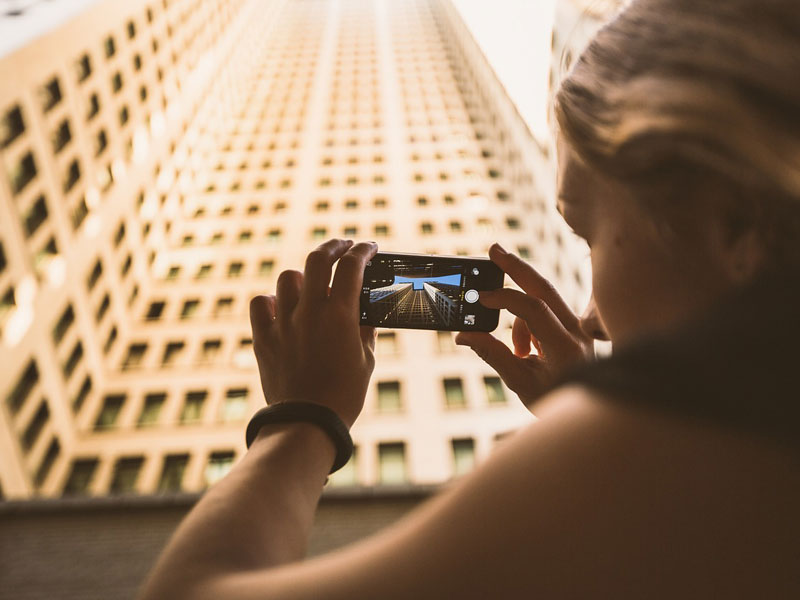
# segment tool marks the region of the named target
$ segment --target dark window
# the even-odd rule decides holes
[[[121,268],[121,275],[123,278],[129,273],[133,261],[132,256],[129,252]]]
[[[85,219],[89,211],[85,196],[84,196],[75,205],[71,212],[71,222],[74,230],[78,229]]]
[[[108,36],[104,43],[105,56],[108,58],[112,57],[116,52],[116,45],[113,36]]]
[[[184,301],[183,307],[181,313],[181,318],[186,319],[191,318],[197,311],[199,307],[200,301],[196,299]]]
[[[37,169],[32,152],[27,152],[22,158],[10,174],[11,184],[12,190],[15,195],[19,193],[37,176]]]
[[[461,408],[466,407],[466,398],[464,392],[462,380],[459,378],[448,378],[443,380],[443,384],[445,395],[446,406],[449,408]]]
[[[101,261],[98,259],[92,269],[87,279],[87,287],[90,292],[95,286],[102,274],[103,270]]]
[[[170,342],[166,345],[162,359],[162,366],[172,366],[177,358],[181,353],[185,346],[184,341],[173,341],[175,342]]]
[[[27,451],[31,449],[36,442],[42,430],[49,419],[50,413],[47,401],[43,399],[37,411],[24,432],[22,438],[22,448]]]
[[[126,398],[122,393],[105,396],[102,408],[97,417],[94,427],[96,430],[100,430],[114,427],[118,417]]]
[[[95,458],[90,459],[81,459],[73,461],[72,468],[63,491],[63,495],[79,495],[86,494],[90,485],[99,461]]]
[[[42,486],[60,453],[60,444],[57,438],[54,438],[51,442],[45,455],[36,472],[34,480],[35,485],[37,488]]]
[[[63,365],[62,370],[64,377],[68,379],[73,373],[80,361],[83,357],[84,353],[82,342],[78,341],[73,348],[69,356]]]
[[[62,95],[58,79],[54,77],[40,89],[40,97],[43,109],[46,112],[50,110],[58,104],[62,100]]]
[[[76,61],[75,65],[77,77],[79,82],[83,82],[91,75],[92,71],[91,62],[90,58],[88,54],[84,54],[81,58]]]
[[[169,455],[165,457],[162,471],[157,488],[157,492],[165,492],[180,491],[182,488],[182,483],[184,475],[189,459],[189,454],[182,454],[180,455]]]
[[[81,177],[81,171],[77,158],[70,163],[63,181],[63,189],[64,193],[68,193],[71,190]]]
[[[144,404],[137,422],[137,427],[147,427],[157,424],[159,415],[166,400],[166,393],[153,393],[147,395],[144,400]]]
[[[48,211],[44,196],[39,196],[24,218],[24,224],[25,232],[28,237],[32,236],[44,222],[48,217]]]
[[[95,156],[100,156],[104,151],[107,147],[108,143],[107,135],[105,130],[101,129],[97,134],[95,138]]]
[[[157,301],[151,303],[149,307],[146,315],[146,319],[153,320],[160,319],[163,313],[166,304],[165,301]]]
[[[124,106],[120,109],[119,113],[119,117],[120,125],[124,125],[128,122],[129,118],[129,110],[127,106]]]
[[[0,243],[0,273],[2,273],[5,269],[7,265],[7,261],[4,249],[2,245],[2,243]]]
[[[135,38],[136,34],[136,26],[134,22],[133,21],[129,21],[126,28],[127,30],[128,37],[131,39]]]
[[[120,244],[124,238],[126,231],[124,222],[121,222],[118,227],[114,236],[113,241],[114,247],[117,248]]]
[[[201,391],[191,391],[186,394],[185,400],[180,417],[180,423],[183,424],[200,422],[202,416],[202,412],[205,401],[207,397],[207,392],[203,390]]]
[[[96,312],[95,319],[96,317],[96,322],[100,322],[103,318],[107,312],[110,305],[110,297],[108,293],[106,293],[103,298]]]
[[[140,366],[148,347],[146,343],[134,343],[129,346],[127,355],[123,362],[123,369],[128,369]]]
[[[142,60],[141,55],[137,53],[137,54],[134,55],[133,60],[134,69],[138,72],[141,68],[142,66]]]
[[[25,127],[21,111],[19,105],[16,105],[4,114],[0,126],[0,149],[5,148],[10,144],[25,131]]]
[[[381,412],[396,412],[402,410],[402,402],[400,390],[400,382],[396,381],[384,381],[377,384],[377,409]]]
[[[483,378],[489,404],[496,404],[505,403],[506,399],[500,378],[493,376],[486,376]]]
[[[53,147],[54,153],[58,153],[71,141],[71,133],[68,120],[64,119],[61,123],[58,128],[53,134],[51,140]]]
[[[103,351],[107,354],[110,350],[118,337],[118,330],[116,326],[113,326],[111,329],[103,346]]]
[[[93,386],[91,377],[87,374],[78,392],[72,402],[72,411],[77,414],[82,407],[86,399],[91,392]]]
[[[87,114],[87,121],[92,119],[99,113],[100,109],[100,104],[98,95],[94,92],[89,98]]]
[[[54,327],[52,333],[52,337],[55,344],[59,344],[74,322],[75,316],[72,304],[70,304],[64,311]]]
[[[136,484],[141,468],[144,462],[144,457],[127,457],[119,459],[115,464],[109,491],[112,494],[121,494],[135,492]]]
[[[116,93],[122,89],[123,85],[123,80],[121,72],[116,72],[112,77],[111,83],[113,92]]]
[[[212,485],[224,477],[230,470],[233,465],[235,454],[233,451],[224,451],[220,452],[213,452],[209,457],[205,472],[205,481],[207,486]]]
[[[15,415],[22,406],[39,380],[39,372],[35,361],[31,360],[24,371],[14,388],[7,398],[7,404],[11,411]]]

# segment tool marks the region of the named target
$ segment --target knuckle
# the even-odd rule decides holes
[[[308,254],[306,261],[306,266],[316,266],[324,264],[329,258],[329,254],[326,250],[321,247],[319,247]]]

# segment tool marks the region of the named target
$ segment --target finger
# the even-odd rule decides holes
[[[528,329],[543,345],[546,352],[557,353],[564,351],[571,351],[574,347],[574,340],[563,324],[553,312],[544,300],[513,289],[504,289],[488,292],[480,291],[480,303],[488,308],[505,309],[525,321]]]
[[[305,263],[303,289],[301,295],[303,301],[311,301],[327,297],[328,288],[331,278],[333,265],[354,243],[350,240],[332,239],[322,244],[309,254]]]
[[[253,335],[253,344],[254,348],[261,346],[272,327],[276,316],[275,303],[275,296],[269,296],[259,295],[251,299],[249,308],[251,327]]]
[[[512,327],[512,340],[514,347],[514,355],[525,358],[531,354],[531,349],[532,335],[526,323],[523,319],[516,317]]]
[[[362,343],[365,347],[369,348],[370,351],[374,352],[376,343],[377,334],[377,330],[375,327],[367,326],[360,326],[360,335]]]
[[[291,270],[286,270],[281,273],[276,284],[276,314],[279,321],[286,322],[294,310],[298,302],[300,297],[303,279],[303,274],[297,271]]]
[[[358,243],[348,250],[339,260],[331,289],[331,299],[342,306],[352,308],[351,312],[354,318],[358,318],[358,308],[357,304],[362,290],[364,270],[368,261],[377,253],[378,247],[374,242]]]
[[[495,244],[490,247],[489,254],[490,258],[506,273],[528,294],[544,301],[568,330],[573,331],[579,326],[579,320],[551,283],[530,265],[516,255],[506,252],[499,244]]]
[[[455,344],[470,347],[477,355],[494,369],[507,384],[515,379],[519,366],[518,361],[522,360],[514,355],[506,345],[489,333],[469,332],[459,332],[455,338]]]

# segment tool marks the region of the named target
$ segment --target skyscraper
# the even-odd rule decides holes
[[[554,209],[550,150],[536,143],[449,0],[153,0],[76,2],[17,2],[0,20],[0,154],[4,168],[0,183],[0,483],[4,497],[200,490],[222,477],[244,450],[243,424],[263,401],[251,346],[247,307],[250,296],[271,292],[282,268],[302,268],[305,254],[328,237],[375,239],[383,250],[481,256],[495,240],[525,257],[553,279],[576,307],[587,293],[586,271]],[[438,483],[464,472],[490,452],[497,439],[531,418],[488,366],[464,349],[455,349],[450,333],[380,330],[377,365],[363,415],[354,428],[355,459],[334,478],[334,484]],[[505,314],[498,335],[508,340],[511,320]]]

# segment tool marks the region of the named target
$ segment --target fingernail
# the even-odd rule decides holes
[[[497,252],[504,255],[508,254],[508,253],[499,243],[495,243],[494,246]]]

